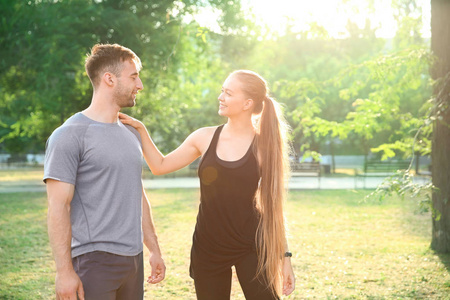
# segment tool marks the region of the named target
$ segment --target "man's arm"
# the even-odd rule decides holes
[[[156,232],[152,216],[150,204],[149,203],[144,188],[142,188],[142,224],[144,239],[144,243],[150,252],[150,256],[149,261],[152,269],[151,274],[148,278],[147,282],[155,284],[162,281],[165,277],[165,272],[166,268],[160,250]]]
[[[48,233],[51,247],[56,265],[56,278],[55,282],[56,294],[56,299],[72,299],[77,300],[77,293],[80,300],[84,300],[84,292],[81,280],[75,272],[73,268],[71,254],[71,238],[72,234],[70,216],[70,206],[74,193],[74,185],[56,180],[47,179],[48,217],[47,216],[48,228]]]

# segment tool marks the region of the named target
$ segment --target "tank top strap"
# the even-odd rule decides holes
[[[211,141],[208,151],[209,152],[213,151],[213,153],[215,153],[218,142],[220,135],[221,132],[224,126],[224,124],[221,125],[217,127],[212,140]]]

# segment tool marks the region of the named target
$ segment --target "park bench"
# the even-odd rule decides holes
[[[317,177],[318,179],[318,186],[320,189],[321,168],[320,163],[318,162],[291,162],[290,166],[291,168],[291,177]]]
[[[10,166],[19,167],[25,167],[27,164],[27,160],[26,155],[14,154],[7,158],[7,167],[12,167]]]
[[[362,171],[355,169],[355,188],[357,188],[357,183],[359,180],[363,180],[363,188],[366,188],[366,177],[386,177],[390,176],[394,174],[399,170],[405,170],[410,166],[410,161],[404,160],[388,160],[384,161],[374,160],[369,160],[364,163],[364,167]]]

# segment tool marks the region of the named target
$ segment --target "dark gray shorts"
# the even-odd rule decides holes
[[[144,294],[143,287],[144,281],[143,258],[143,253],[133,256],[122,256],[106,252],[99,251],[95,251],[78,256],[72,259],[74,269],[82,281],[86,300],[142,300]]]

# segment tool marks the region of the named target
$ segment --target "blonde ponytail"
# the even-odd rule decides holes
[[[256,235],[256,240],[258,259],[257,277],[264,278],[274,295],[279,296],[282,291],[282,276],[283,260],[286,244],[286,237],[283,207],[286,195],[285,183],[289,172],[288,157],[287,134],[288,127],[282,116],[280,105],[273,99],[267,95],[268,91],[266,82],[256,73],[249,71],[236,71],[232,73],[242,80],[242,88],[255,103],[254,114],[261,114],[259,119],[256,123],[257,134],[254,152],[259,161],[261,179],[257,195],[255,199],[257,208],[260,214],[260,219]]]
[[[282,288],[282,266],[286,243],[285,236],[285,226],[284,221],[283,206],[286,194],[285,183],[285,179],[289,168],[287,164],[286,129],[286,125],[281,119],[280,105],[268,96],[264,102],[264,106],[259,123],[259,133],[257,137],[257,149],[260,160],[261,179],[257,202],[261,215],[256,237],[258,254],[259,259],[258,264],[258,274],[264,274],[268,281],[269,286],[275,294],[280,295]]]

